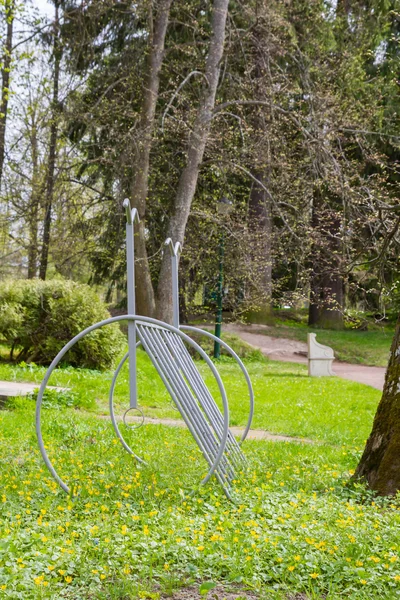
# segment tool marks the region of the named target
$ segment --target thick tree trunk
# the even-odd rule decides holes
[[[2,60],[3,67],[1,72],[2,82],[0,116],[0,189],[1,187],[5,155],[5,147],[6,127],[8,107],[9,94],[10,76],[12,53],[13,30],[14,18],[15,0],[5,0],[4,11],[7,24],[6,40]]]
[[[382,398],[378,407],[373,424],[372,430],[354,476],[355,480],[364,480],[371,489],[382,495],[393,495],[400,490],[400,318],[399,316],[392,345]]]
[[[141,220],[135,246],[136,260],[135,264],[136,280],[136,301],[138,314],[154,317],[155,311],[155,296],[152,284],[145,240],[145,221],[151,146],[154,130],[155,115],[159,89],[159,82],[164,52],[165,38],[168,25],[170,8],[172,0],[163,0],[159,5],[154,24],[153,31],[147,63],[147,74],[143,90],[143,104],[141,114],[140,134],[137,138],[137,153],[135,161],[134,176],[132,184],[131,206],[137,208]]]
[[[206,78],[208,85],[205,86],[192,132],[189,139],[186,165],[182,172],[179,182],[172,215],[169,222],[168,235],[173,241],[183,243],[186,226],[197,184],[198,176],[210,130],[219,78],[220,64],[223,54],[225,31],[229,0],[214,0],[211,24],[212,32],[206,66]],[[171,264],[169,254],[165,252],[163,257],[157,292],[157,315],[161,320],[172,322]]]
[[[53,95],[51,111],[51,119],[49,149],[45,201],[45,212],[43,228],[43,235],[39,275],[41,279],[45,280],[47,272],[51,230],[52,211],[54,191],[56,155],[58,131],[59,103],[58,95],[59,91],[60,66],[62,54],[62,49],[60,43],[59,20],[59,3],[55,1],[55,10],[53,51],[54,61],[53,86]]]
[[[311,223],[313,230],[314,239],[312,249],[310,284],[310,293],[308,326],[317,326],[329,329],[343,329],[343,304],[344,300],[343,279],[340,272],[340,239],[339,232],[341,225],[341,220],[334,208],[334,201],[329,198],[322,198],[320,190],[316,190],[314,194]]]

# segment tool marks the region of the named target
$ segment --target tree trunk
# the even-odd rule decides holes
[[[265,107],[256,112],[253,117],[254,143],[255,150],[253,175],[259,183],[254,182],[251,189],[249,201],[249,228],[252,234],[252,250],[255,273],[255,284],[257,288],[257,309],[248,313],[247,318],[259,322],[269,322],[271,315],[272,278],[271,240],[272,230],[272,215],[271,198],[267,191],[269,187],[270,173],[270,151],[269,128],[265,115]],[[271,42],[269,28],[263,26],[263,15],[267,9],[265,2],[261,11],[262,4],[256,7],[256,14],[258,25],[254,27],[253,35],[254,39],[253,46],[254,76],[253,82],[255,99],[262,101],[268,96],[270,91],[267,85],[267,79],[269,75],[270,46]]]
[[[259,308],[250,314],[250,320],[255,319],[259,322],[265,321],[270,317],[272,288],[272,273],[271,244],[272,224],[270,199],[264,187],[254,182],[250,193],[249,204],[249,226],[252,233],[253,255],[253,259],[256,263],[255,267],[256,279],[255,283],[257,287]],[[258,181],[266,187],[268,184],[268,179],[265,168],[262,172],[253,172],[253,174]]]
[[[145,239],[145,221],[151,146],[153,137],[156,106],[158,98],[160,73],[163,60],[165,40],[169,17],[170,8],[172,0],[163,0],[159,6],[154,24],[153,32],[147,64],[147,75],[143,90],[143,104],[141,114],[141,120],[140,133],[137,137],[137,153],[135,161],[134,176],[132,184],[131,206],[137,208],[140,219],[139,229],[135,246],[135,254],[137,259],[135,263],[136,281],[136,302],[138,314],[154,317],[155,311],[155,297],[150,272]]]
[[[344,300],[343,285],[343,280],[340,270],[340,238],[339,233],[341,225],[341,219],[335,210],[335,201],[330,198],[323,198],[321,189],[314,190],[311,224],[314,237],[311,255],[310,296],[309,306],[308,325],[331,329],[343,329],[343,304]]]
[[[9,92],[10,76],[12,52],[13,31],[14,17],[15,0],[6,0],[4,11],[7,23],[6,41],[3,54],[2,61],[3,66],[1,71],[2,77],[1,104],[0,111],[0,189],[1,187],[5,155],[5,148],[6,126],[8,108]]]
[[[364,480],[372,490],[376,491],[380,495],[393,495],[400,490],[400,316],[396,326],[394,338],[392,343],[390,356],[382,398],[378,407],[373,424],[372,430],[354,476],[355,480]]]
[[[37,273],[38,259],[38,226],[40,195],[40,183],[38,149],[38,144],[35,118],[33,115],[32,120],[32,128],[30,137],[31,141],[32,171],[32,183],[31,198],[29,204],[28,224],[29,230],[28,265],[28,279],[35,278]]]
[[[55,1],[54,37],[53,44],[54,67],[53,80],[53,95],[51,111],[50,137],[47,176],[46,180],[45,211],[43,231],[43,237],[39,275],[41,279],[45,280],[47,272],[51,229],[52,210],[54,191],[56,154],[58,131],[59,103],[58,95],[59,89],[60,66],[62,55],[62,50],[60,42],[59,21],[59,2]]]
[[[197,184],[198,176],[210,130],[219,78],[220,64],[223,54],[225,31],[229,0],[214,0],[211,24],[211,37],[205,72],[207,83],[204,88],[196,119],[188,143],[187,161],[180,178],[174,203],[173,212],[169,221],[168,235],[173,241],[183,243],[186,226]],[[172,323],[171,266],[169,253],[165,252],[162,261],[157,292],[157,318]]]

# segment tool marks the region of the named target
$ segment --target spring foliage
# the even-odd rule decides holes
[[[11,359],[48,365],[66,343],[85,328],[110,316],[105,305],[93,289],[88,286],[69,281],[59,280],[46,281],[36,280],[3,281],[0,285],[0,338],[11,346]],[[111,366],[125,340],[117,325],[112,325],[92,332],[74,346],[65,356],[65,362],[71,365],[103,370]]]

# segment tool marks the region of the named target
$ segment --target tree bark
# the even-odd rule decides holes
[[[334,202],[331,198],[323,199],[321,189],[314,190],[311,222],[314,238],[311,254],[310,292],[308,326],[317,326],[329,329],[343,329],[343,305],[344,301],[343,278],[340,272],[340,239],[339,232],[341,225],[340,218],[334,209]]]
[[[32,168],[32,181],[31,198],[29,204],[29,212],[28,216],[29,230],[28,265],[28,279],[35,278],[37,273],[38,259],[38,230],[39,208],[40,201],[39,162],[37,131],[36,127],[35,116],[32,116],[32,127],[30,136],[31,144]]]
[[[270,144],[268,126],[264,110],[260,108],[253,116],[253,123],[255,150],[253,175],[259,183],[254,182],[251,189],[249,200],[249,228],[252,234],[253,258],[255,262],[256,285],[258,294],[258,308],[247,315],[250,320],[254,319],[258,322],[268,321],[270,317],[272,289],[272,260],[271,256],[272,214],[271,199],[267,191],[270,181]],[[266,8],[265,3],[262,11],[258,10],[261,6],[256,8],[256,15],[258,23],[253,32],[254,40],[253,45],[254,77],[253,83],[255,99],[262,101],[268,96],[267,79],[269,71],[269,54],[271,41],[269,35],[269,29],[264,27],[262,15],[265,15]]]
[[[135,161],[131,198],[131,206],[137,208],[140,219],[139,229],[135,246],[135,254],[137,259],[135,263],[136,281],[136,302],[138,314],[154,317],[155,311],[155,296],[151,278],[145,239],[145,226],[146,204],[148,192],[148,183],[150,163],[150,154],[154,130],[155,115],[159,89],[160,75],[163,59],[166,33],[168,25],[170,8],[172,0],[163,0],[159,6],[154,24],[149,29],[153,30],[147,62],[147,76],[144,84],[140,131],[137,142],[137,153]]]
[[[268,318],[271,310],[272,280],[271,242],[272,228],[271,207],[270,199],[265,189],[268,184],[267,168],[259,172],[253,172],[254,177],[263,185],[254,182],[250,193],[249,204],[249,227],[252,233],[253,241],[253,260],[256,261],[255,269],[256,275],[256,284],[258,291],[258,303],[259,307],[254,313],[254,317],[259,322]],[[253,311],[249,317],[253,316]]]
[[[6,0],[4,12],[5,14],[7,24],[6,41],[2,61],[3,67],[1,72],[2,80],[0,115],[0,189],[1,187],[5,155],[5,147],[6,127],[8,108],[10,76],[12,53],[13,30],[14,16],[15,0]]]
[[[205,72],[207,83],[204,88],[193,129],[189,138],[186,165],[183,170],[179,181],[172,214],[169,221],[168,235],[173,241],[183,243],[186,226],[197,184],[198,176],[210,130],[219,78],[220,64],[223,54],[225,35],[225,31],[229,0],[214,0],[211,24],[211,37]],[[169,253],[165,252],[162,261],[157,292],[157,318],[172,323],[171,265]]]
[[[393,495],[400,490],[400,316],[396,328],[391,348],[390,357],[382,397],[375,416],[372,429],[362,456],[355,473],[353,479],[365,481],[369,487],[380,495]]]
[[[46,279],[51,230],[52,209],[54,192],[56,155],[58,132],[59,102],[58,96],[59,91],[60,66],[62,55],[62,48],[60,42],[59,19],[59,2],[55,1],[55,15],[53,37],[54,35],[53,44],[54,68],[53,79],[53,94],[51,112],[51,119],[49,149],[48,164],[46,182],[45,207],[45,212],[43,228],[43,236],[40,265],[39,270],[39,276],[42,280]]]

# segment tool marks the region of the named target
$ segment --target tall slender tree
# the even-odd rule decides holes
[[[0,190],[3,174],[5,154],[6,129],[10,91],[10,76],[12,56],[13,40],[13,33],[15,14],[15,0],[5,0],[3,6],[3,18],[5,23],[6,29],[5,43],[3,47],[1,74],[1,80],[2,84],[1,91],[0,114]]]
[[[214,0],[212,7],[211,28],[211,34],[205,71],[205,80],[195,122],[188,141],[186,164],[181,174],[171,214],[169,218],[167,235],[176,242],[183,243],[189,213],[196,190],[197,182],[211,126],[219,79],[220,70],[224,47],[226,22],[228,14],[229,0]],[[157,291],[157,312],[158,318],[170,322],[172,318],[171,271],[170,257],[165,253],[162,261]]]
[[[50,242],[54,188],[55,180],[56,157],[59,126],[59,117],[60,113],[59,96],[60,68],[63,51],[60,36],[60,29],[59,12],[60,4],[59,0],[54,0],[55,11],[53,25],[53,59],[54,63],[53,72],[53,95],[50,116],[51,121],[49,143],[48,160],[46,180],[45,203],[45,211],[43,227],[41,256],[40,260],[39,275],[41,279],[45,280],[47,272]]]

